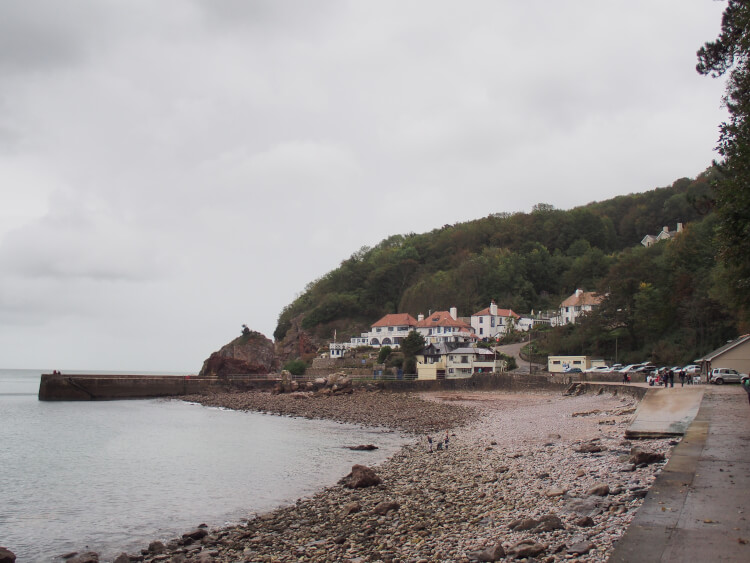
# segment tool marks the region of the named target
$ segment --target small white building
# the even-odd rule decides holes
[[[588,356],[548,356],[548,371],[551,373],[561,373],[568,369],[575,368],[579,368],[584,371],[593,367],[605,366],[606,362],[602,359],[595,359]]]
[[[493,299],[489,307],[475,313],[471,317],[471,326],[478,338],[482,339],[487,338],[496,338],[504,335],[510,330],[516,328],[516,322],[521,316],[510,309],[499,309]]]
[[[656,236],[648,234],[643,237],[641,244],[646,247],[651,247],[656,243],[662,240],[670,240],[683,231],[683,223],[677,223],[677,231],[670,231],[668,226],[664,226],[661,232]]]
[[[604,298],[593,292],[587,292],[577,289],[573,294],[562,302],[560,306],[559,324],[575,324],[578,318],[582,315],[591,311],[600,304]]]

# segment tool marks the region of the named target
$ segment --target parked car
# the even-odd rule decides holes
[[[644,365],[645,364],[639,363],[637,364],[630,364],[623,367],[618,370],[617,371],[622,374],[629,373],[634,373],[636,369]]]
[[[608,366],[596,366],[598,367],[594,367],[584,370],[585,373],[610,373],[612,372],[612,368]]]
[[[616,363],[611,366],[611,371],[616,371],[622,368],[623,366],[623,365],[619,363]]]
[[[709,375],[709,383],[720,385],[727,383],[739,383],[742,377],[747,375],[746,374],[742,374],[731,368],[713,368]]]
[[[578,367],[571,367],[573,368],[568,368],[563,371],[563,373],[569,373],[567,374],[574,373],[582,373],[582,369]]]
[[[641,373],[645,375],[654,374],[658,371],[657,367],[651,364],[642,365],[634,369],[631,373]]]
[[[682,368],[686,373],[688,375],[700,375],[701,371],[701,366],[696,364],[689,364],[691,365],[687,365]]]

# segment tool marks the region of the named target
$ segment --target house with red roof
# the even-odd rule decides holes
[[[396,314],[388,314],[383,317],[372,325],[370,333],[368,335],[369,345],[377,347],[387,345],[392,346],[398,346],[403,339],[413,330],[418,326],[418,321],[408,313],[400,313]]]
[[[369,332],[364,332],[358,337],[353,337],[347,342],[329,342],[329,354],[331,358],[342,358],[347,350],[360,346],[372,346],[376,348],[387,345],[397,349],[401,342],[411,331],[416,329],[418,323],[416,319],[407,313],[397,313],[386,315],[373,324]]]
[[[509,330],[516,327],[516,323],[521,317],[511,309],[499,309],[493,299],[489,307],[475,313],[471,317],[471,325],[475,333],[480,339],[489,338],[496,338],[503,335]]]
[[[466,342],[476,340],[474,330],[470,325],[457,317],[457,308],[453,307],[448,311],[440,311],[430,314],[426,317],[422,315],[418,316],[416,329],[424,338],[427,344],[442,342]]]

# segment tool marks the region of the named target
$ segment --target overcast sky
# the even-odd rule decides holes
[[[703,171],[715,156],[723,82],[697,75],[695,51],[717,35],[724,3],[710,0],[443,1],[57,0],[8,0],[0,3],[0,367],[15,368],[197,371],[208,355],[239,334],[242,322],[271,337],[279,313],[304,287],[361,248],[396,233],[418,232],[503,211],[528,211],[540,201],[565,209],[622,194],[645,191]]]

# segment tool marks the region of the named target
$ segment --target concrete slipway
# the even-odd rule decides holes
[[[684,393],[682,388],[656,390],[648,393],[634,422],[635,431],[675,431],[687,422],[685,417],[695,408],[696,397],[703,397],[692,424],[688,420],[683,440],[676,446],[668,463],[657,478],[623,538],[619,541],[609,561],[614,563],[687,562],[750,562],[750,408],[747,395],[738,385],[720,387],[699,386]],[[673,417],[653,412],[660,405]]]
[[[689,426],[697,414],[704,394],[705,386],[701,385],[691,385],[684,387],[650,389],[640,403],[635,414],[634,419],[625,434],[626,438],[654,438],[684,435]]]

